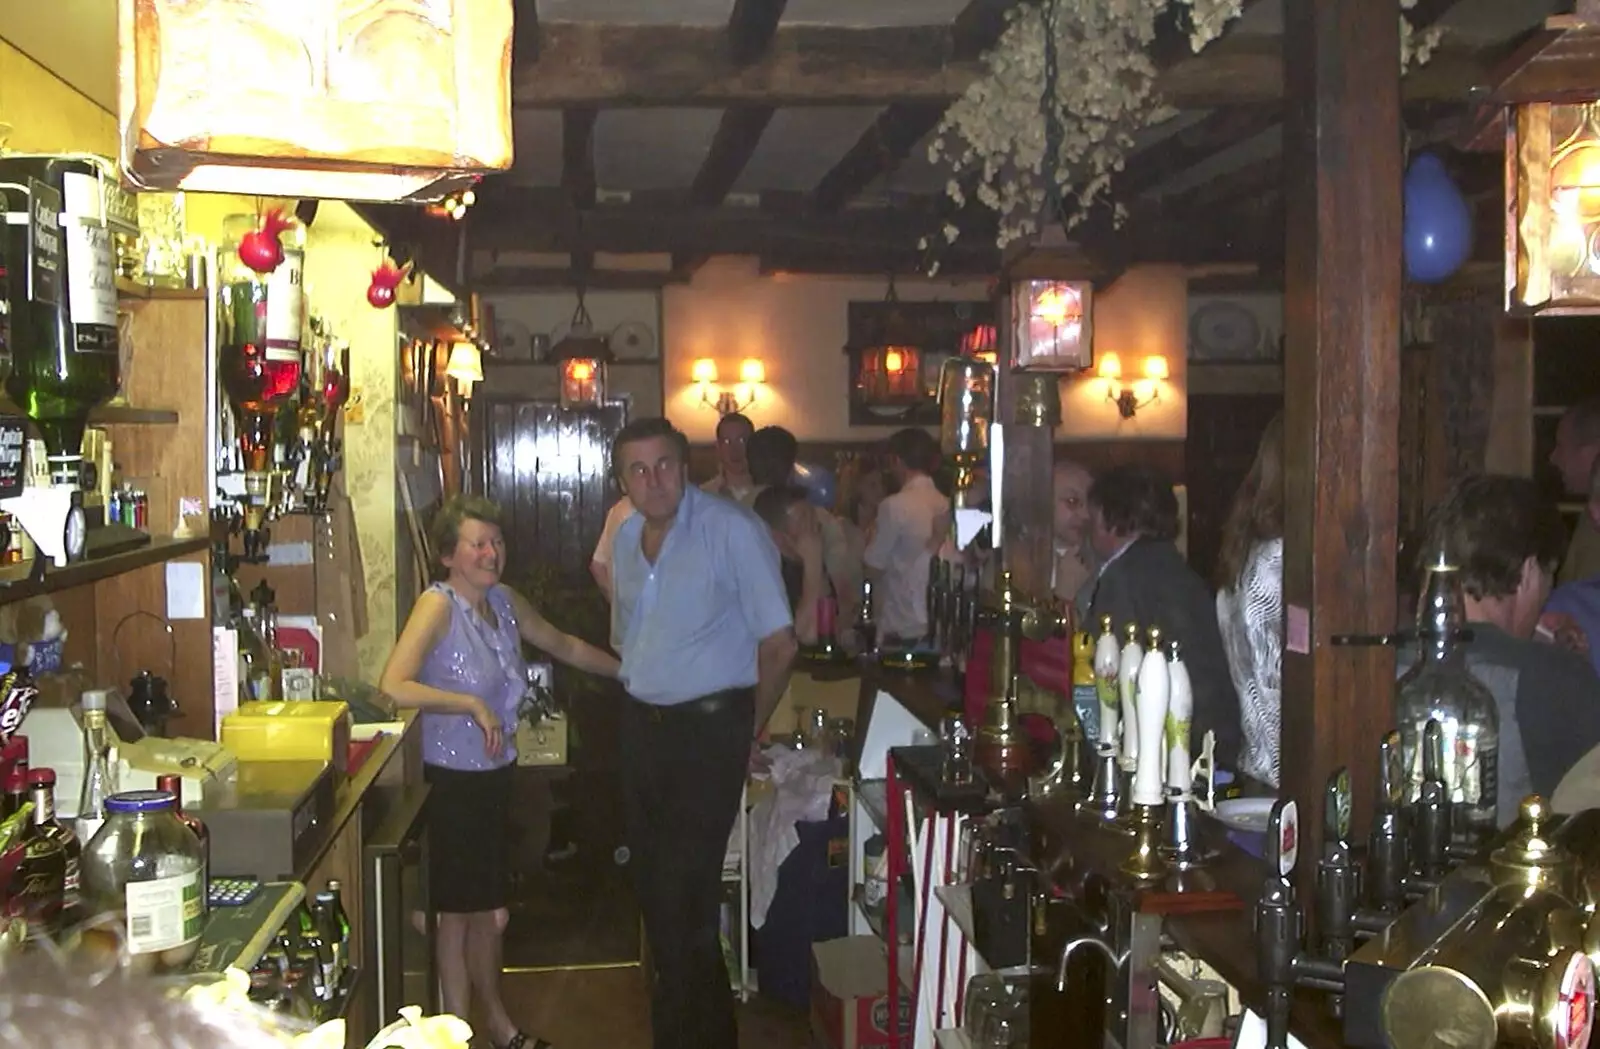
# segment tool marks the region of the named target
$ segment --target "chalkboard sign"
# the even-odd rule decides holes
[[[0,499],[13,498],[22,494],[25,479],[24,466],[25,462],[26,432],[24,420],[10,416],[0,416]]]

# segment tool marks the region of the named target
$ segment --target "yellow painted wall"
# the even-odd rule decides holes
[[[18,152],[56,152],[79,151],[115,156],[117,149],[117,129],[115,116],[99,106],[5,41],[0,38],[0,121],[11,126],[7,147]]]

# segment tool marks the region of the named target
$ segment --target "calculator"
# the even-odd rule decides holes
[[[211,879],[208,889],[208,903],[210,907],[232,907],[241,906],[251,901],[260,891],[262,882],[256,877],[219,877]]]

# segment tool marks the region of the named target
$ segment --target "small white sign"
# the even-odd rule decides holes
[[[166,616],[171,621],[204,619],[206,615],[205,593],[206,587],[205,566],[196,562],[168,562],[165,567],[166,575]]]

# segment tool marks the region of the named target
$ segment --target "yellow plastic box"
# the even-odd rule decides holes
[[[241,761],[291,761],[317,760],[329,762],[341,776],[348,767],[351,721],[347,704],[342,701],[256,701],[241,704],[236,712],[226,715],[223,719],[220,742]]]

